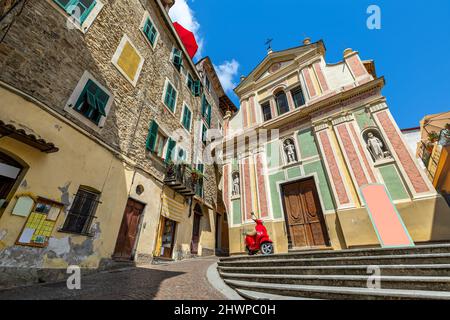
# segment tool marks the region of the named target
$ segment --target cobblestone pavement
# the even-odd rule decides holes
[[[81,290],[68,290],[65,282],[47,284],[4,290],[0,290],[0,300],[14,300],[18,299],[33,300],[37,299],[86,300],[102,300],[106,299],[123,300],[222,300],[226,298],[210,285],[206,276],[208,267],[218,260],[214,258],[197,258],[199,259],[188,260],[162,265],[154,265],[100,273],[87,276],[81,278]]]

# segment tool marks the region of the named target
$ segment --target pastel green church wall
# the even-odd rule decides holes
[[[383,178],[385,184],[393,200],[409,199],[409,196],[403,184],[394,164],[390,164],[392,165],[387,165],[379,168],[381,174]]]

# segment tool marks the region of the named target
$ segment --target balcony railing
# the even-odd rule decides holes
[[[190,166],[186,164],[169,164],[167,168],[167,172],[164,181],[165,184],[180,194],[184,196],[193,196],[196,194],[196,190],[198,182],[198,180],[194,179],[192,174],[192,170]]]

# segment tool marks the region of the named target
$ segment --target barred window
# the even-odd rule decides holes
[[[90,190],[85,189],[80,187],[76,195],[70,210],[67,216],[64,224],[61,231],[66,232],[80,234],[84,235],[88,235],[93,219],[94,221],[95,215],[99,201],[100,194]]]

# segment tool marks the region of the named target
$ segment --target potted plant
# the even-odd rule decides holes
[[[199,179],[203,178],[203,176],[204,176],[202,172],[196,169],[193,169],[191,172],[191,174],[192,180],[194,184],[198,183]]]
[[[428,134],[428,140],[432,143],[434,143],[438,141],[439,139],[439,134],[438,134],[434,131],[433,131]]]

